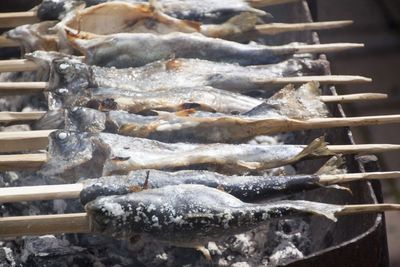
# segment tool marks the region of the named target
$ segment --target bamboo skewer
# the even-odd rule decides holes
[[[324,30],[338,28],[347,26],[353,24],[353,21],[349,20],[345,20],[341,21],[335,21],[319,22],[297,23],[272,23],[261,25],[256,25],[254,30],[254,34],[267,35],[273,35],[285,32],[299,31],[314,30]]]
[[[18,42],[8,38],[4,36],[0,36],[0,47],[18,47],[21,45]]]
[[[73,213],[71,214],[47,215],[21,216],[7,217],[0,218],[0,238],[8,238],[26,235],[41,235],[50,234],[73,233],[91,233],[89,218],[86,213]],[[361,204],[359,205],[343,205],[341,210],[335,213],[335,215],[348,215],[364,213],[377,213],[387,211],[400,211],[400,204]]]
[[[0,72],[13,72],[32,71],[37,71],[40,67],[33,61],[25,59],[14,59],[12,60],[1,60],[0,63]]]
[[[36,111],[34,112],[0,112],[0,123],[4,123],[9,124],[7,123],[23,122],[34,121],[40,119],[47,112],[41,111]]]
[[[21,25],[27,24],[31,24],[39,22],[36,11],[27,11],[23,12],[14,12],[0,13],[0,28],[12,28]]]
[[[0,171],[32,170],[36,170],[40,168],[47,160],[47,154],[45,153],[38,153],[36,154],[28,154],[6,155],[0,155]]]
[[[47,161],[47,157],[45,153],[38,154],[27,154],[5,155],[0,155],[0,171],[13,170],[39,169],[41,165],[45,164]],[[359,145],[328,145],[327,147],[332,153],[339,154],[368,154],[381,153],[400,150],[400,145],[394,144],[363,144]],[[43,143],[48,142],[46,137],[42,137],[41,140]],[[29,149],[21,147],[20,150],[27,150]],[[43,150],[47,147],[47,143],[45,148],[45,146],[42,147]],[[30,143],[27,144],[29,147]]]
[[[80,182],[75,184],[46,185],[36,186],[8,187],[0,188],[0,203],[7,203],[27,201],[38,201],[60,199],[74,199],[80,197],[80,192],[84,189],[84,185]],[[320,184],[325,185],[330,185],[362,180],[372,180],[393,179],[400,178],[400,171],[394,171],[392,172],[383,172],[361,173],[326,175],[318,175]]]
[[[287,47],[291,47],[296,49],[296,53],[322,53],[339,52],[351,49],[359,48],[363,48],[365,44],[359,43],[331,43],[329,44],[324,44],[304,45],[287,45]]]
[[[38,93],[42,92],[46,87],[47,89],[48,83],[46,82],[0,82],[0,93],[5,95],[26,94]]]
[[[0,153],[11,153],[21,151],[34,151],[46,149],[48,144],[48,136],[53,130],[41,130],[37,131],[29,131],[7,132],[0,132]]]
[[[300,0],[247,0],[247,1],[251,6],[256,7],[263,7],[277,5],[290,3],[302,1]]]
[[[322,102],[329,103],[336,103],[334,102],[345,103],[359,101],[379,100],[388,98],[388,94],[374,93],[361,93],[359,94],[338,95],[327,95],[319,96],[319,97]]]

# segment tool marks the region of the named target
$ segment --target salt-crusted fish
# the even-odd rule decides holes
[[[164,34],[174,32],[178,32],[191,33],[198,32],[206,36],[222,38],[228,37],[252,30],[256,24],[258,19],[258,15],[245,12],[232,18],[226,22],[221,24],[203,24],[199,22],[184,20],[180,20],[167,15],[158,8],[147,3],[131,3],[115,1],[101,4],[83,9],[77,9],[66,16],[57,26],[60,31],[67,30],[77,38],[95,38],[101,35],[106,35],[118,33],[147,33]]]
[[[230,91],[247,92],[254,90],[263,90],[274,89],[267,83],[272,79],[279,77],[318,75],[322,74],[328,63],[324,60],[292,59],[276,64],[257,66],[249,66],[245,67],[234,64],[195,59],[175,59],[153,62],[141,67],[120,69],[84,65],[79,58],[52,52],[37,51],[31,54],[26,55],[26,58],[33,60],[50,73],[49,82],[49,88],[65,88],[76,91],[89,87],[109,87],[142,92],[147,91],[180,87],[209,86]]]
[[[226,144],[195,144],[181,143],[169,144],[147,139],[128,137],[113,134],[101,133],[82,133],[59,130],[50,134],[49,141],[48,160],[39,173],[49,177],[60,177],[70,181],[75,181],[80,177],[91,178],[117,174],[126,174],[133,170],[148,169],[170,170],[199,168],[203,169],[216,170],[223,173],[239,173],[251,170],[261,170],[290,164],[298,161],[308,156],[332,155],[325,145],[324,139],[317,139],[307,146],[301,145],[258,145],[240,144],[236,145]]]
[[[157,240],[171,245],[201,249],[208,241],[219,240],[228,236],[245,232],[266,223],[271,220],[315,215],[324,216],[329,219],[336,220],[334,215],[342,210],[344,206],[305,201],[282,201],[263,204],[252,204],[243,202],[237,198],[220,190],[200,185],[178,185],[146,190],[121,196],[114,196],[100,197],[85,206],[88,216],[91,231],[118,238],[130,238],[137,235]]]
[[[214,172],[205,171],[187,170],[175,172],[167,172],[155,170],[139,170],[133,171],[126,175],[107,176],[96,179],[91,179],[80,181],[83,185],[83,189],[80,194],[80,201],[84,205],[98,197],[116,195],[125,195],[134,192],[138,192],[147,189],[152,189],[159,188],[171,185],[190,184],[197,184],[219,189],[236,197],[244,201],[251,201],[264,200],[312,189],[321,188],[318,175],[271,176],[230,176],[224,175]]]
[[[220,62],[237,63],[241,65],[257,65],[278,63],[289,58],[299,50],[295,47],[290,45],[286,46],[270,46],[251,44],[242,44],[221,39],[206,37],[200,34],[196,33],[189,34],[185,33],[173,33],[162,35],[157,35],[149,33],[120,33],[88,40],[81,39],[77,39],[71,36],[72,45],[85,55],[86,62],[91,65],[106,66],[110,67],[113,66],[120,68],[125,67],[138,67],[155,61],[168,59],[172,57],[181,58],[195,58]]]
[[[259,135],[274,134],[285,129],[288,125],[281,121],[286,118],[302,120],[317,117],[323,117],[328,115],[327,107],[317,98],[316,83],[309,83],[295,90],[290,86],[285,88],[252,110],[246,115],[229,115],[218,113],[203,112],[190,109],[175,113],[157,112],[153,115],[145,116],[119,111],[102,112],[97,110],[80,107],[75,107],[67,111],[65,118],[65,126],[67,130],[90,132],[109,132],[129,136],[147,138],[165,142],[197,142],[201,143],[224,142],[235,142],[244,141]],[[42,125],[47,121],[50,114],[37,122]],[[296,129],[294,124],[291,130]]]
[[[55,33],[49,29],[56,25],[56,21],[45,21],[40,23],[32,24],[28,24],[17,27],[7,32],[6,32],[5,36],[9,39],[17,41],[20,45],[21,49],[21,54],[29,53],[37,50],[54,51],[58,51],[58,39]]]
[[[206,22],[221,22],[226,20],[233,16],[243,12],[249,12],[265,16],[266,12],[251,7],[246,1],[240,0],[221,0],[217,1],[211,0],[204,0],[200,1],[194,0],[158,0],[157,4],[162,11],[169,15],[180,19],[195,20]],[[72,0],[43,0],[38,9],[38,17],[42,20],[53,20],[62,19],[67,13],[72,11],[83,2],[88,6],[97,5],[106,2],[112,2],[114,1],[98,0],[86,0],[82,1]],[[122,2],[135,3],[143,3],[148,1],[142,0],[127,0]],[[154,3],[156,1],[149,1]]]

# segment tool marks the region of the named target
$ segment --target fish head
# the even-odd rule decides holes
[[[74,107],[67,110],[65,121],[66,129],[73,131],[86,132],[100,132],[105,129],[106,119],[106,113],[93,109],[82,107]]]
[[[69,182],[74,182],[83,177],[97,177],[101,176],[105,159],[108,155],[107,149],[97,140],[100,139],[90,133],[82,133],[63,130],[58,130],[50,134],[49,139],[48,156],[48,160],[44,167],[42,168],[41,173],[48,176],[53,176],[60,177]]]

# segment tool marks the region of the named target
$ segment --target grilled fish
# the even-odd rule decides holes
[[[168,59],[172,57],[181,58],[195,58],[220,62],[237,63],[241,65],[257,65],[278,63],[287,59],[299,50],[292,45],[282,46],[247,45],[221,39],[206,37],[196,33],[189,34],[183,33],[173,33],[162,35],[157,35],[149,33],[120,33],[88,40],[81,39],[77,39],[70,35],[72,46],[77,48],[85,57],[86,62],[91,65],[122,68],[127,67],[138,67],[155,61]]]
[[[44,70],[50,72],[50,77],[45,77],[49,82],[49,89],[64,88],[77,92],[88,87],[110,87],[141,92],[148,91],[181,87],[204,86],[209,86],[230,91],[245,92],[256,90],[262,90],[275,89],[275,87],[266,85],[271,79],[279,77],[314,75],[321,75],[328,63],[326,60],[292,59],[276,64],[257,66],[249,66],[245,67],[234,64],[195,59],[175,59],[153,62],[141,67],[120,69],[91,66],[82,63],[80,58],[65,55],[60,53],[38,51],[24,56],[42,66]]]
[[[101,196],[124,195],[134,192],[138,192],[147,189],[154,189],[172,185],[189,184],[197,184],[219,189],[236,197],[242,200],[251,202],[259,200],[264,200],[312,189],[320,188],[318,175],[273,176],[228,176],[213,172],[205,171],[187,170],[175,172],[167,172],[155,170],[139,170],[130,172],[128,175],[112,176],[107,176],[96,179],[92,179],[80,181],[83,185],[83,189],[80,194],[80,200],[83,205]]]
[[[301,145],[256,145],[240,144],[236,145],[224,144],[193,144],[181,143],[169,144],[147,139],[128,137],[113,134],[101,133],[81,133],[59,130],[52,133],[49,138],[48,160],[39,173],[48,177],[59,177],[69,181],[75,181],[79,178],[93,178],[117,174],[126,174],[133,170],[146,169],[172,170],[197,168],[215,170],[224,173],[240,173],[277,167],[282,166],[296,162],[308,156],[320,156],[333,154],[327,148],[323,139],[317,139],[307,146]]]
[[[114,196],[100,197],[85,206],[89,219],[90,229],[94,232],[118,238],[124,238],[128,239],[135,235],[140,235],[176,246],[197,248],[209,241],[217,240],[232,235],[245,232],[274,219],[281,219],[314,215],[320,215],[335,221],[335,214],[343,209],[343,206],[304,201],[282,201],[263,204],[252,204],[243,202],[231,195],[216,189],[200,185],[179,185],[175,186],[167,186],[162,188],[146,190],[121,196]]]
[[[116,1],[105,3],[83,9],[78,9],[66,16],[57,26],[60,31],[67,30],[78,38],[95,38],[101,35],[106,35],[118,33],[149,33],[164,34],[174,32],[178,32],[191,33],[198,32],[206,36],[212,37],[225,38],[245,32],[253,30],[258,20],[258,15],[246,12],[236,16],[221,24],[203,24],[199,22],[177,19],[165,14],[156,7],[146,3],[129,3]]]
[[[176,113],[158,112],[154,115],[145,116],[118,111],[103,112],[93,109],[78,107],[67,110],[65,118],[65,126],[67,130],[89,132],[109,132],[129,136],[146,138],[166,142],[196,142],[201,143],[226,142],[230,143],[244,141],[259,135],[275,134],[284,130],[287,126],[283,119],[289,118],[302,120],[315,117],[327,116],[328,112],[324,104],[314,95],[315,83],[311,83],[303,86],[299,90],[295,90],[290,86],[288,86],[266,101],[244,115],[228,115],[224,114],[198,111],[192,109],[180,111]],[[37,122],[38,125],[43,125],[54,114],[50,114]],[[291,131],[296,127],[292,124]]]
[[[240,0],[221,0],[217,1],[209,0],[198,1],[194,0],[158,0],[157,4],[163,12],[169,15],[180,19],[195,20],[201,21],[207,23],[211,22],[218,23],[225,21],[235,15],[245,12],[250,12],[259,15],[265,15],[266,12],[251,7],[246,1]],[[63,18],[67,14],[72,11],[84,1],[87,7],[97,5],[106,2],[112,2],[114,1],[98,0],[86,0],[82,1],[72,0],[43,0],[38,9],[38,17],[42,20],[58,20]],[[145,3],[145,0],[127,0],[122,2],[135,3]],[[156,1],[149,1],[153,3]]]

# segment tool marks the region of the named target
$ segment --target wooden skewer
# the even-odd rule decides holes
[[[272,23],[261,25],[257,25],[255,28],[254,33],[257,34],[269,35],[273,35],[285,32],[297,31],[314,30],[321,30],[338,28],[347,26],[353,24],[353,21],[349,20],[344,20],[342,21],[336,21],[320,22],[298,23]]]
[[[0,93],[4,95],[26,94],[39,93],[43,91],[48,86],[48,82],[0,82]]]
[[[47,154],[45,153],[39,153],[35,154],[29,154],[7,155],[0,155],[0,171],[7,171],[28,170],[36,170],[40,168],[47,160]]]
[[[0,153],[10,153],[22,151],[34,151],[46,149],[48,144],[48,136],[53,130],[40,130],[38,131],[32,131],[0,132]]]
[[[16,155],[0,155],[1,158],[0,163],[0,171],[13,170],[38,169],[42,164],[47,163],[47,157],[43,154],[18,154]],[[387,152],[392,151],[400,150],[400,145],[392,144],[363,144],[361,145],[328,145],[327,147],[332,153],[339,154],[370,154]],[[21,162],[29,162],[33,160],[32,166],[21,164]],[[42,137],[42,142],[46,142],[47,138]],[[34,155],[43,155],[35,159],[33,155]],[[29,150],[22,147],[20,150]],[[27,158],[23,157],[26,155],[30,156]],[[45,149],[44,145],[41,149]],[[28,142],[27,146],[31,145]],[[19,159],[20,163],[18,164]],[[38,166],[38,168],[34,167]]]
[[[47,215],[24,216],[4,217],[0,219],[0,238],[8,238],[26,235],[41,235],[50,234],[73,233],[91,233],[89,218],[86,213],[73,213],[71,214]],[[334,214],[336,215],[347,215],[363,213],[374,213],[388,211],[400,211],[400,204],[361,204],[359,205],[345,205],[343,206],[337,205],[343,208],[339,211]]]
[[[333,43],[329,44],[325,44],[305,45],[288,45],[288,47],[292,47],[296,49],[298,54],[299,53],[324,53],[337,52],[358,48],[363,48],[365,44],[357,43]]]
[[[0,72],[11,72],[30,71],[37,71],[40,67],[33,61],[25,59],[15,59],[13,60],[1,60],[0,63]]]
[[[323,76],[311,76],[289,77],[279,77],[270,79],[262,80],[258,83],[263,84],[287,84],[292,83],[294,84],[305,83],[313,81],[317,81],[322,84],[351,84],[368,83],[372,82],[372,79],[366,77],[354,75],[327,75]]]
[[[34,121],[39,119],[47,112],[41,111],[36,111],[34,112],[0,112],[0,123],[4,123],[9,124],[7,123],[23,122]]]
[[[39,22],[36,11],[27,11],[23,12],[14,12],[0,13],[0,28],[11,28],[22,25],[27,24],[31,24]]]
[[[7,203],[27,201],[38,201],[60,199],[74,199],[80,197],[80,192],[84,189],[84,185],[80,182],[75,184],[46,185],[38,186],[6,187],[0,189],[0,203]],[[384,172],[362,173],[341,174],[329,175],[319,175],[319,183],[325,185],[329,185],[341,183],[345,183],[358,180],[376,180],[400,178],[400,171],[394,171],[392,172]]]
[[[319,96],[319,97],[322,102],[329,103],[333,103],[337,102],[344,103],[358,101],[363,101],[376,100],[387,99],[388,95],[387,94],[375,93],[362,93],[360,94],[337,95],[327,95]]]
[[[8,38],[4,36],[0,36],[0,47],[18,47],[21,45],[18,42]]]

